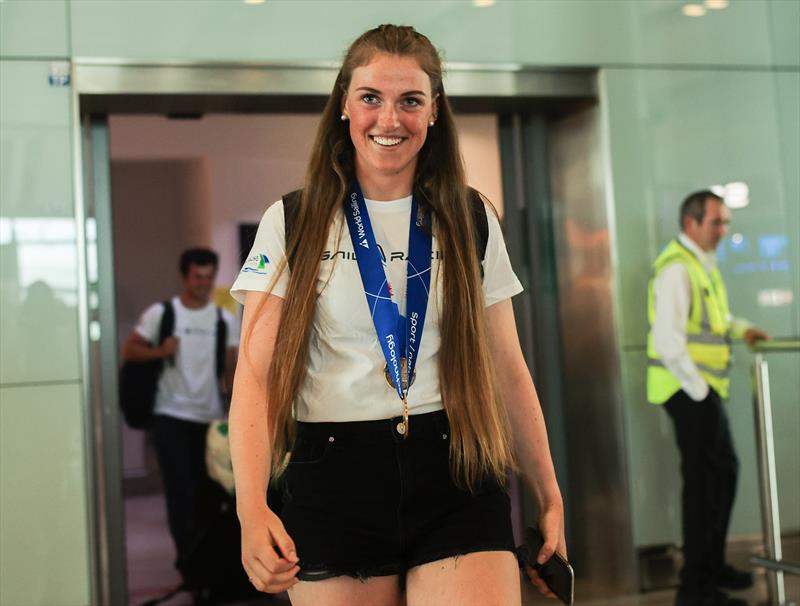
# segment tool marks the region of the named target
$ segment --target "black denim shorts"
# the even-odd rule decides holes
[[[310,581],[345,575],[362,579],[376,576],[401,575],[414,566],[454,556],[483,551],[514,551],[509,498],[504,488],[493,478],[487,478],[472,492],[457,487],[451,477],[449,462],[450,434],[445,411],[411,416],[409,438],[405,439],[397,430],[400,417],[377,421],[337,423],[299,423],[291,459],[284,477],[283,507],[280,516],[290,537],[294,540],[300,560],[299,580]]]

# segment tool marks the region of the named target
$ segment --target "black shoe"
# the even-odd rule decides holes
[[[691,592],[681,588],[677,593],[674,605],[677,606],[748,606],[748,602],[737,598],[733,598],[722,592],[717,590],[711,591]]]
[[[720,571],[717,577],[717,586],[733,590],[739,590],[746,589],[753,586],[754,582],[753,574],[749,571],[737,569],[727,563]]]

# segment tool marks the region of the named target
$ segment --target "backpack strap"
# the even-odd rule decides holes
[[[479,262],[484,260],[487,246],[489,230],[485,204],[481,195],[478,191],[472,188],[468,188],[473,214],[473,218],[476,231],[476,251],[478,255]],[[282,196],[284,209],[285,241],[288,242],[296,222],[302,190],[296,190]],[[287,251],[287,262],[291,270],[292,260]],[[483,275],[483,270],[481,265],[481,275]]]
[[[218,378],[222,378],[224,374],[225,370],[227,336],[228,326],[224,319],[222,311],[220,307],[217,307],[216,338],[216,371]]]
[[[175,311],[171,300],[162,301],[163,311],[162,317],[160,322],[158,342],[157,345],[160,346],[166,339],[174,334],[175,324]]]
[[[284,211],[285,235],[285,246],[287,250],[287,265],[291,271],[292,257],[288,250],[288,244],[290,236],[294,229],[299,209],[300,201],[302,190],[296,190],[282,196]]]
[[[472,205],[474,226],[476,231],[476,250],[480,267],[481,277],[483,277],[483,267],[481,263],[485,258],[488,241],[489,231],[487,212],[485,204],[481,195],[478,191],[470,187],[468,189]]]

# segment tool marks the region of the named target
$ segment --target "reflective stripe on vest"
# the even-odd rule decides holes
[[[698,335],[687,335],[687,342],[692,343],[700,343],[718,345],[730,345],[730,340],[727,336],[717,335],[709,332],[705,332]]]
[[[653,343],[652,328],[655,318],[654,281],[663,269],[674,262],[682,263],[686,268],[691,288],[691,304],[686,328],[687,352],[705,381],[724,398],[728,396],[729,386],[728,372],[731,364],[731,347],[729,314],[726,290],[718,270],[707,273],[695,255],[677,240],[673,240],[656,259],[652,278],[649,285],[648,315],[651,330],[648,336],[648,360],[647,381],[648,401],[660,405],[681,389],[680,382],[664,365],[658,356]]]
[[[695,362],[695,364],[700,371],[704,373],[707,373],[719,378],[726,378],[728,374],[728,369],[718,369],[702,364]],[[660,360],[648,358],[648,367],[666,368]]]

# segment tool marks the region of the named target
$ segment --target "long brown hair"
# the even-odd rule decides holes
[[[294,226],[286,244],[287,258],[291,259],[290,277],[271,365],[267,377],[268,424],[273,450],[273,474],[279,473],[294,436],[293,406],[307,371],[309,339],[318,294],[316,285],[323,249],[336,213],[342,207],[355,172],[355,153],[347,125],[339,117],[354,69],[369,63],[377,53],[414,57],[430,79],[433,98],[438,98],[438,117],[418,155],[414,187],[421,209],[431,214],[442,257],[443,309],[459,313],[443,313],[440,318],[439,381],[443,403],[451,426],[451,467],[454,479],[460,484],[473,489],[479,479],[488,475],[504,482],[507,470],[514,465],[507,413],[500,396],[491,359],[472,212],[453,116],[443,87],[441,58],[428,38],[407,26],[382,25],[361,35],[349,48],[321,119],[309,164]]]

